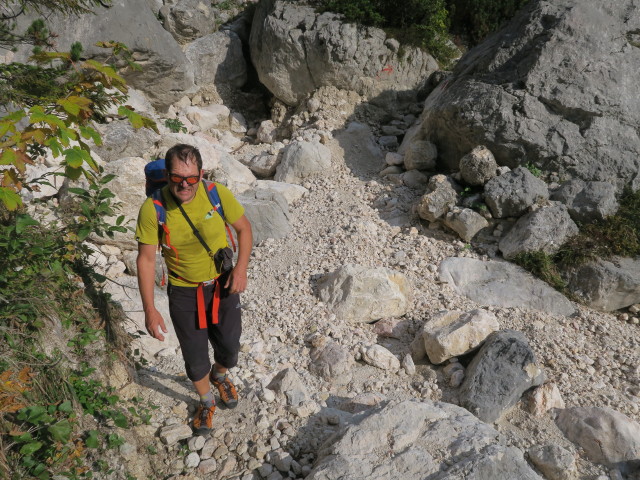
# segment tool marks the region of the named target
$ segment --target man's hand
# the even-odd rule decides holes
[[[237,265],[237,266],[232,269],[230,273],[226,283],[224,286],[225,288],[229,288],[231,294],[241,293],[245,291],[247,284],[247,273],[246,269],[241,267]]]
[[[163,333],[168,333],[164,320],[161,314],[155,309],[145,312],[145,323],[147,331],[151,336],[163,342],[165,338]]]

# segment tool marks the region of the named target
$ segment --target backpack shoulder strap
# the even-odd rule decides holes
[[[204,185],[208,196],[211,203],[215,211],[220,214],[224,222],[227,223],[226,219],[219,194],[218,195],[217,187],[215,183],[207,180],[203,180]]]
[[[159,226],[163,226],[166,222],[166,203],[162,194],[162,189],[157,189],[151,193],[151,197],[155,208]]]
[[[158,224],[158,247],[161,251],[161,247],[164,246],[174,251],[176,256],[176,261],[179,261],[178,253],[174,246],[171,245],[170,232],[166,222],[166,202],[162,193],[162,189],[158,189],[152,192],[151,196],[156,213]],[[163,232],[164,234],[164,245],[163,242]]]
[[[220,197],[218,193],[217,188],[215,183],[207,180],[203,180],[204,185],[208,196],[213,208],[221,217],[225,225],[226,230],[229,238],[231,242],[234,253],[236,250],[235,241],[225,216]]]

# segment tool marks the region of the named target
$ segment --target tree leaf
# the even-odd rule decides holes
[[[2,153],[0,156],[0,165],[11,165],[15,162],[17,157],[16,152],[13,148],[7,148],[2,151]]]
[[[31,442],[22,446],[20,450],[20,454],[25,455],[31,455],[41,448],[43,446],[43,442],[39,442],[35,441],[37,442]]]
[[[76,168],[68,166],[66,166],[65,169],[65,176],[72,180],[77,180],[82,174],[84,170],[81,168]]]
[[[97,61],[93,60],[86,60],[83,65],[88,68],[91,68],[103,74],[110,79],[114,80],[120,84],[124,84],[125,80],[121,76],[117,74],[114,68],[108,65],[105,65]]]
[[[89,192],[86,190],[82,188],[75,187],[72,187],[68,188],[68,191],[74,194],[82,196],[88,196]]]
[[[107,174],[102,177],[99,183],[101,184],[105,184],[108,183],[113,180],[116,176],[115,174]]]
[[[90,430],[86,439],[85,438],[85,443],[87,447],[92,448],[99,448],[98,431],[96,430]]]
[[[73,408],[71,402],[67,400],[68,401],[65,401],[58,406],[58,410],[61,412],[65,413],[69,413],[73,412]]]
[[[73,147],[62,152],[65,156],[65,160],[68,166],[72,168],[80,168],[87,159],[91,160],[89,153],[85,151],[78,147]]]
[[[70,439],[72,428],[68,419],[64,419],[48,427],[47,431],[49,432],[54,440],[59,441],[63,443],[67,443]]]
[[[128,421],[125,415],[121,412],[117,412],[113,417],[113,418],[115,425],[121,428],[128,428]]]
[[[26,214],[21,214],[16,217],[16,234],[22,234],[27,227],[30,226],[39,225],[39,222],[38,222],[30,216]]]
[[[76,96],[70,96],[63,99],[59,99],[56,103],[64,108],[66,112],[73,116],[78,116],[81,111],[90,116],[92,112],[90,107],[92,102],[89,98]]]
[[[102,144],[102,140],[100,134],[94,129],[90,127],[80,126],[80,132],[83,137],[87,139],[91,139],[98,147]]]
[[[7,209],[11,211],[16,210],[18,206],[22,205],[22,201],[20,196],[12,189],[7,187],[0,187],[0,201],[4,204]]]
[[[78,231],[77,236],[78,234],[78,241],[82,241],[91,233],[92,229],[90,225],[83,225]]]

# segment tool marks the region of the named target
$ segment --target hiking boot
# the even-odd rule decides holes
[[[194,416],[193,421],[193,428],[196,435],[206,435],[211,431],[212,427],[212,422],[213,416],[215,412],[215,405],[208,407],[201,403],[200,403]]]
[[[213,385],[217,388],[221,399],[225,406],[229,408],[236,408],[238,401],[238,396],[235,387],[227,375],[223,380],[219,381],[215,378],[213,370],[210,375],[210,380]]]

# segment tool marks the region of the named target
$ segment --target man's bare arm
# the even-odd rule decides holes
[[[167,333],[168,331],[162,316],[155,307],[154,298],[155,279],[156,245],[138,243],[137,267],[138,273],[138,283],[145,315],[145,324],[149,334],[160,341],[164,340],[163,332]]]

